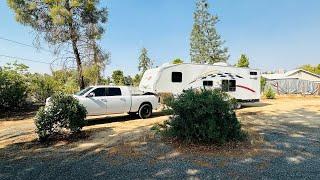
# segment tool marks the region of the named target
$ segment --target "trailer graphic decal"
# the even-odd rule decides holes
[[[236,87],[242,88],[250,91],[255,93],[256,91],[248,87],[240,85],[236,85]]]
[[[194,80],[189,83],[189,85],[197,81],[198,80],[203,80],[209,78],[209,77],[214,78],[220,78],[218,77],[223,78],[230,77],[232,79],[237,79],[235,78],[243,79],[243,77],[235,74],[234,75],[230,73],[223,73],[221,72],[213,74],[212,72],[214,72],[212,71],[210,72],[208,72],[204,73],[198,77],[194,79]],[[249,88],[251,92],[252,89]],[[210,73],[212,74],[207,74]]]

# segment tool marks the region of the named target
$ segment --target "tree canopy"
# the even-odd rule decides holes
[[[227,48],[223,47],[224,42],[221,38],[216,29],[216,24],[218,21],[218,17],[209,13],[209,5],[207,0],[197,0],[196,7],[194,14],[194,22],[191,34],[190,41],[190,51],[191,61],[197,63],[207,63],[212,64],[218,62],[226,62],[229,57]]]
[[[98,8],[99,0],[39,0],[35,1],[27,0],[7,0],[9,7],[14,11],[17,21],[22,24],[33,28],[37,33],[37,37],[43,37],[50,45],[55,47],[58,50],[64,49],[66,54],[72,49],[73,58],[68,57],[64,57],[65,61],[71,59],[76,62],[78,75],[78,81],[80,88],[84,88],[85,84],[83,77],[83,71],[82,64],[84,59],[88,59],[97,61],[98,57],[100,57],[100,62],[108,57],[101,49],[96,42],[96,40],[100,39],[105,30],[103,26],[107,21],[107,11],[106,7]]]
[[[138,87],[140,83],[142,76],[143,75],[136,74],[133,79],[133,86]]]
[[[124,85],[125,83],[125,78],[123,73],[124,72],[120,70],[116,70],[114,71],[113,71],[112,75],[113,83],[116,85]]]
[[[237,64],[235,65],[238,67],[249,67],[249,59],[245,54],[241,54],[240,59],[239,59]]]
[[[306,65],[302,65],[300,68],[308,71],[312,73],[320,75],[320,64],[316,65],[312,66],[314,65],[307,64]]]
[[[179,58],[175,59],[171,62],[174,64],[181,64],[185,62]]]

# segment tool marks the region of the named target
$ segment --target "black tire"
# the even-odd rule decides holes
[[[242,105],[239,101],[236,105],[235,109],[241,109],[242,107]]]
[[[143,119],[149,118],[152,114],[152,106],[149,104],[142,104],[139,109],[138,113],[140,118]]]

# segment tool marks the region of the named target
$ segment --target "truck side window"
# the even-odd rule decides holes
[[[203,81],[203,86],[213,86],[213,81]]]
[[[92,91],[95,95],[95,97],[107,96],[106,95],[106,88],[98,88]]]
[[[172,72],[172,82],[182,82],[182,72]]]
[[[120,88],[116,88],[110,87],[111,88],[107,88],[107,96],[121,96],[122,95],[121,90]]]
[[[232,92],[236,91],[236,80],[222,80],[222,91],[227,92]]]

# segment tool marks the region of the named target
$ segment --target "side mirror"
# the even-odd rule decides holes
[[[95,93],[93,92],[92,92],[88,94],[87,97],[95,97]]]

